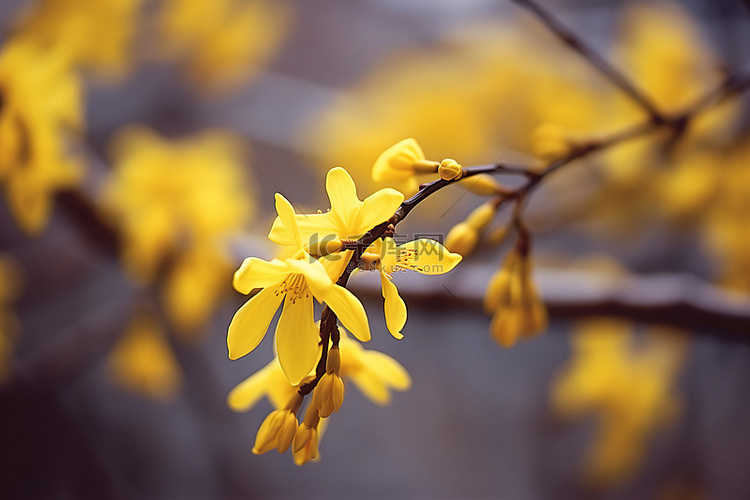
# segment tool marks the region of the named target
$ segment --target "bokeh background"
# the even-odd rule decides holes
[[[151,0],[0,1],[0,254],[0,496],[7,498],[750,498],[750,428],[746,392],[750,386],[750,126],[746,90],[750,60],[750,7],[740,0],[667,2],[539,1],[633,81],[666,116],[687,112],[683,128],[668,126],[578,161],[546,178],[527,208],[537,283],[551,313],[547,332],[504,349],[491,338],[482,303],[485,287],[510,248],[505,211],[484,234],[481,245],[452,272],[442,277],[395,276],[410,313],[402,341],[393,340],[385,328],[378,277],[357,275],[350,284],[368,311],[373,337],[368,347],[395,357],[412,374],[412,389],[393,393],[390,406],[375,406],[352,386],[321,442],[322,461],[297,468],[288,454],[252,455],[256,430],[272,407],[265,399],[248,413],[234,413],[225,405],[228,391],[273,358],[271,335],[251,354],[235,362],[227,358],[226,328],[244,298],[231,289],[231,274],[246,256],[274,257],[276,250],[265,237],[273,219],[273,193],[282,192],[300,212],[328,208],[323,179],[328,168],[341,165],[352,173],[362,198],[380,186],[370,179],[372,164],[382,151],[407,136],[417,138],[429,159],[455,158],[466,166],[506,160],[538,168],[576,145],[649,119],[632,101],[521,6],[502,0],[372,0],[311,2]],[[452,186],[420,205],[398,229],[403,236],[426,235],[440,239],[485,199]],[[695,103],[716,89],[722,97],[695,114]],[[738,90],[724,84],[735,74]]]

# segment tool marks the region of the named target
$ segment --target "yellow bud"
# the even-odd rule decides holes
[[[333,347],[329,350],[327,359],[326,368],[327,373],[333,373],[339,376],[340,372],[341,361],[340,358],[340,351],[339,347]]]
[[[498,210],[498,205],[492,201],[481,205],[471,212],[464,221],[467,224],[478,232],[484,231],[492,221]]]
[[[279,432],[284,422],[286,410],[275,410],[268,415],[261,425],[256,435],[255,443],[252,452],[255,454],[262,454],[267,452],[276,447]]]
[[[491,245],[500,245],[506,238],[510,232],[510,225],[505,225],[494,230],[489,234],[487,238],[487,242]]]
[[[463,170],[461,165],[455,160],[450,158],[444,158],[441,162],[438,168],[438,173],[441,179],[448,181],[452,180],[456,180],[460,179],[463,174]]]
[[[293,453],[296,453],[306,446],[310,439],[312,434],[312,428],[303,423],[298,426],[294,436],[292,449]]]
[[[482,196],[491,196],[504,193],[505,190],[501,183],[500,183],[489,174],[478,174],[473,176],[462,179],[459,185],[473,193]]]
[[[445,241],[445,246],[449,251],[457,253],[463,256],[469,255],[474,249],[479,239],[479,232],[475,229],[465,222],[461,222],[452,228],[447,235]]]
[[[290,412],[286,412],[283,422],[279,430],[277,441],[277,449],[279,453],[283,453],[291,446],[298,424],[296,416]]]
[[[333,373],[326,373],[321,378],[317,386],[314,391],[311,405],[317,409],[320,417],[325,418],[329,417],[333,412],[338,412],[343,402],[344,394],[344,386],[341,377]]]

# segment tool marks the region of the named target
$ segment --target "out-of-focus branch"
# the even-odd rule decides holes
[[[665,121],[663,116],[649,98],[639,89],[621,72],[612,65],[596,51],[558,20],[551,12],[534,0],[510,0],[529,10],[557,36],[563,42],[585,58],[615,85],[625,93],[645,111],[647,112],[651,121],[658,124]]]
[[[688,329],[697,333],[735,341],[750,342],[750,295],[725,290],[688,274],[663,274],[648,276],[629,275],[617,276],[589,272],[541,268],[535,274],[539,289],[552,317],[573,319],[599,315],[612,315],[643,322],[668,324]],[[398,280],[399,292],[413,304],[423,303],[433,308],[439,303],[441,308],[454,305],[476,313],[481,319],[480,305],[483,299],[488,275],[492,272],[485,266],[467,266],[447,280],[443,287],[435,287],[434,278],[415,275],[408,280]],[[379,284],[361,281],[356,284],[357,293],[377,298],[380,293]]]

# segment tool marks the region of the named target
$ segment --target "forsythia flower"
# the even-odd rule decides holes
[[[631,475],[646,452],[647,440],[657,429],[672,421],[678,413],[680,404],[670,390],[685,356],[685,335],[681,332],[653,328],[644,343],[636,348],[632,338],[633,326],[626,322],[607,319],[598,319],[579,324],[572,338],[573,358],[560,374],[552,389],[552,402],[556,411],[562,416],[575,419],[593,413],[599,418],[598,436],[589,454],[586,466],[587,479],[594,484],[601,486],[619,482]]]
[[[409,138],[403,140],[387,149],[378,157],[373,166],[372,177],[374,181],[393,183],[402,187],[401,191],[409,194],[417,191],[418,185],[415,176],[421,173],[436,173],[441,163],[434,161],[426,160],[423,151],[415,139]]]
[[[247,81],[264,65],[276,51],[288,31],[290,12],[283,3],[264,0],[241,1],[237,0],[215,0],[208,2],[201,0],[165,0],[157,20],[163,39],[163,49],[168,56],[184,59],[187,65],[187,76],[203,88],[230,88]]]
[[[303,250],[294,210],[289,202],[281,194],[276,194],[276,205],[280,223],[300,250],[300,258],[278,259],[268,262],[252,257],[246,259],[234,277],[234,288],[246,295],[256,288],[263,288],[237,311],[229,327],[227,340],[230,359],[236,359],[252,351],[262,340],[277,309],[284,302],[281,315],[277,325],[275,339],[276,351],[282,368],[292,384],[298,384],[315,364],[319,335],[313,317],[313,296],[325,302],[349,330],[363,342],[371,338],[366,314],[362,305],[354,295],[346,289],[332,282],[321,262],[310,258]]]
[[[380,405],[385,405],[389,403],[391,398],[390,390],[405,391],[409,390],[411,386],[411,379],[409,374],[403,366],[391,357],[381,352],[363,348],[360,343],[344,334],[340,338],[341,360],[341,375],[344,380],[351,380],[358,389],[374,403]]]
[[[82,128],[81,90],[78,79],[67,67],[59,51],[51,49],[43,51],[26,42],[11,40],[4,45],[0,53],[0,180],[6,193],[12,214],[25,232],[36,234],[45,227],[51,208],[51,200],[55,192],[76,185],[82,177],[82,168],[78,161],[66,153],[66,140]]]
[[[429,239],[419,239],[397,246],[393,238],[384,238],[373,243],[363,255],[362,269],[367,270],[376,270],[380,272],[386,324],[390,333],[398,340],[403,338],[401,331],[406,322],[407,312],[405,304],[392,280],[395,272],[405,270],[411,270],[428,275],[435,275],[444,274],[452,270],[462,259],[461,255],[450,252],[437,241]]]
[[[488,285],[484,302],[485,312],[493,315],[490,330],[495,340],[505,347],[511,347],[519,337],[528,336],[538,333],[546,328],[548,323],[546,309],[537,292],[531,276],[531,260],[528,253],[528,249],[520,249],[517,244],[506,257],[505,261],[499,271],[492,276]]]
[[[111,375],[116,383],[124,388],[138,392],[158,400],[169,400],[176,394],[182,384],[182,374],[165,334],[156,318],[148,315],[139,315],[134,318],[126,331],[119,339],[108,359],[108,367]]]
[[[93,70],[105,77],[116,78],[123,77],[132,65],[133,44],[139,12],[144,0],[42,0],[33,6],[19,22],[19,36],[38,44],[40,48],[55,47],[61,51],[72,66]]]
[[[331,205],[330,212],[314,214],[300,214],[295,217],[301,241],[310,244],[317,242],[328,241],[332,238],[342,240],[356,240],[377,225],[386,221],[393,215],[403,201],[403,196],[400,192],[389,188],[378,190],[363,201],[359,201],[354,181],[345,169],[337,167],[330,170],[326,177],[326,189]],[[351,257],[351,251],[347,250],[324,259],[332,280],[336,280],[343,271]],[[295,245],[295,240],[289,228],[277,217],[269,234],[269,239],[281,245]]]
[[[243,227],[251,210],[241,162],[245,152],[243,143],[233,136],[220,132],[209,132],[185,140],[168,140],[143,127],[132,127],[118,132],[113,141],[114,171],[105,190],[104,205],[120,227],[123,235],[123,260],[128,271],[137,281],[150,282],[161,272],[166,283],[162,291],[169,312],[175,325],[186,331],[204,324],[224,290],[223,284],[230,274],[233,265],[228,250],[228,239]]]

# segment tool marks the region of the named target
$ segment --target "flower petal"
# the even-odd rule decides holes
[[[384,311],[387,327],[392,336],[399,340],[403,338],[401,331],[407,319],[407,311],[406,306],[399,294],[396,286],[390,280],[385,273],[381,272],[381,278],[382,294],[384,298]]]
[[[284,373],[292,385],[297,385],[308,374],[315,364],[318,350],[319,334],[313,318],[313,302],[312,297],[309,293],[301,296],[294,302],[287,296],[277,326],[275,337],[276,350],[279,362]]]
[[[365,350],[363,362],[369,370],[378,375],[387,386],[400,391],[405,391],[410,389],[411,385],[411,378],[407,370],[398,362],[387,354],[377,351],[369,350]]]
[[[279,193],[275,193],[275,205],[279,218],[286,229],[290,234],[293,241],[297,248],[302,248],[301,240],[295,212],[291,204],[284,196]]]
[[[250,293],[254,288],[265,288],[282,282],[290,273],[289,266],[283,261],[276,259],[269,262],[255,257],[245,258],[240,268],[234,273],[233,284],[234,288],[241,293],[246,294]]]
[[[227,404],[233,411],[246,411],[250,409],[263,397],[266,392],[266,385],[276,362],[274,361],[249,377],[232,389],[227,397]]]
[[[424,238],[408,242],[398,247],[397,265],[400,267],[408,268],[423,274],[432,275],[437,275],[446,273],[453,269],[462,259],[460,254],[450,252],[442,245],[438,242],[431,239]]]
[[[390,392],[383,381],[375,374],[369,371],[362,370],[351,375],[351,379],[361,392],[374,403],[382,406],[390,403],[391,397]]]
[[[303,275],[312,292],[316,297],[320,297],[332,286],[332,282],[327,273],[325,268],[321,262],[317,260],[310,260],[286,259],[285,261],[293,273],[297,273]]]
[[[331,212],[338,216],[345,227],[350,228],[360,209],[362,203],[357,196],[355,183],[347,171],[339,166],[328,171],[326,179],[326,190],[328,194],[331,205]]]
[[[395,189],[385,188],[377,191],[365,199],[359,213],[359,219],[357,223],[360,233],[363,234],[374,227],[392,217],[403,201],[405,196]]]
[[[251,352],[262,340],[283,298],[283,294],[277,294],[276,287],[269,287],[262,290],[243,305],[234,315],[228,329],[227,342],[230,359],[237,359]]]
[[[345,288],[335,284],[321,297],[329,306],[341,321],[344,327],[358,339],[363,342],[369,341],[371,337],[367,316],[364,308],[358,298]]]

